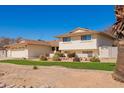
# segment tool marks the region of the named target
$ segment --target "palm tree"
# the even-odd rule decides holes
[[[114,79],[124,82],[124,6],[122,5],[118,5],[115,7],[115,11],[116,21],[117,21],[112,27],[112,33],[115,37],[116,41],[118,41],[117,45],[118,47],[118,54],[116,66],[113,76]]]

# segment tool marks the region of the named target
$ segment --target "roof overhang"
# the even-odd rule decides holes
[[[79,36],[91,34],[92,36],[93,34],[106,36],[114,39],[114,37],[106,33],[102,32],[94,32],[90,33],[92,32],[88,32],[86,33],[79,33],[71,34],[67,34],[56,36],[54,37],[59,38],[68,37]]]
[[[69,37],[78,36],[90,34],[97,34],[97,32],[85,32],[83,33],[76,33],[70,34],[66,34],[55,36],[57,38]]]

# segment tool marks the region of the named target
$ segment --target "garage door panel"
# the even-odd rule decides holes
[[[20,49],[22,50],[12,50],[11,52],[11,56],[15,58],[26,58],[27,56],[27,51],[24,49]]]

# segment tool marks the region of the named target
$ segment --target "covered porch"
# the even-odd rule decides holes
[[[78,60],[80,62],[90,62],[90,59],[93,57],[98,57],[98,50],[94,49],[90,50],[92,49],[87,49],[89,50],[67,50],[69,51],[66,50],[60,51],[65,54],[65,57],[61,58],[61,61],[66,62],[73,62],[77,61]],[[68,55],[70,53],[75,53],[75,57],[69,58]],[[76,60],[75,59],[76,57]]]
[[[86,58],[91,57],[98,56],[98,52],[99,53],[97,49],[84,49],[82,50],[62,50],[61,52],[65,54],[66,55],[69,53],[75,53],[77,57],[81,58],[82,57],[88,57]]]

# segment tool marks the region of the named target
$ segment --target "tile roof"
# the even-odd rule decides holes
[[[40,45],[51,46],[46,42],[48,41],[41,40],[37,41],[39,40],[23,40],[19,42],[19,44],[32,45]]]
[[[46,41],[40,40],[42,41],[34,40],[23,40],[18,43],[13,44],[5,46],[7,48],[11,48],[24,47],[28,45],[37,45],[50,46]]]
[[[60,40],[55,40],[51,41],[46,41],[53,47],[58,47],[59,45]]]
[[[18,48],[16,47],[20,48],[18,47],[24,47],[28,45],[35,45],[48,46],[58,46],[59,45],[59,41],[57,40],[52,41],[48,41],[40,40],[41,41],[35,40],[23,40],[18,43],[5,46],[7,48]]]
[[[104,32],[99,32],[92,30],[91,30],[84,28],[76,28],[76,29],[68,33],[67,33],[60,35],[54,37],[60,38],[64,37],[77,36],[91,34],[101,34],[112,38],[114,37]],[[75,32],[79,30],[80,30],[80,32]]]
[[[55,36],[58,38],[71,36],[81,35],[88,34],[92,34],[90,33],[94,34],[92,33],[98,33],[96,31],[92,31],[84,28],[79,28],[79,27],[67,33],[61,35]],[[80,32],[75,32],[79,30],[80,30],[82,31]]]

